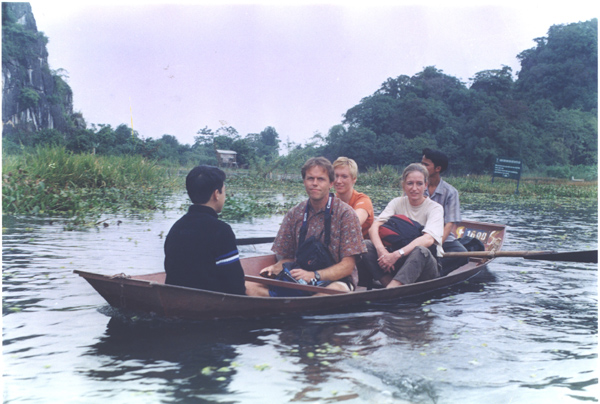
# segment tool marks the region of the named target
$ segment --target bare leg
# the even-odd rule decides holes
[[[246,294],[247,296],[270,297],[269,290],[267,286],[254,282],[245,281],[246,290]]]
[[[393,279],[387,284],[386,288],[391,288],[400,286],[404,285],[402,283],[394,279]]]
[[[384,274],[379,280],[379,281],[384,287],[388,287],[389,283],[393,280],[393,278],[392,274],[388,273]]]
[[[350,290],[347,284],[343,282],[335,281],[337,282],[333,282],[324,288],[338,290],[344,292],[350,292]],[[329,294],[321,293],[316,293],[312,296],[326,296]]]

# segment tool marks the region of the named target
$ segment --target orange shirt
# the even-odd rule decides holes
[[[355,210],[360,208],[368,212],[368,217],[362,225],[362,233],[364,239],[368,239],[368,231],[372,224],[374,220],[374,211],[371,199],[366,195],[355,190],[354,189],[352,195],[348,204]]]

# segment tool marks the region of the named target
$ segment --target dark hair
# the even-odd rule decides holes
[[[302,179],[305,180],[306,172],[313,167],[318,166],[323,168],[327,171],[329,178],[330,182],[335,182],[335,175],[333,167],[331,163],[327,158],[323,157],[313,157],[306,161],[304,165],[302,166],[301,171]]]
[[[448,157],[443,152],[427,148],[423,150],[422,155],[426,158],[432,161],[435,167],[441,166],[440,173],[443,173],[448,167]]]
[[[220,169],[214,166],[200,165],[201,166],[194,167],[188,174],[186,178],[186,188],[190,198],[194,204],[204,204],[208,202],[213,192],[216,190],[222,191],[224,182],[226,178],[226,174]]]

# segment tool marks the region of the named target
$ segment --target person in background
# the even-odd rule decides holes
[[[426,197],[424,193],[428,179],[428,173],[425,167],[417,162],[406,167],[403,172],[401,183],[404,195],[392,200],[375,220],[369,231],[370,239],[366,241],[367,247],[367,253],[361,262],[376,280],[384,286],[389,288],[437,278],[439,274],[437,259],[428,248],[436,244],[437,256],[441,256],[440,248],[443,231],[443,209],[441,205]],[[420,236],[414,239],[410,243],[399,249],[390,251],[385,248],[378,229],[394,215],[403,215],[415,221],[424,226]]]
[[[348,292],[355,290],[357,282],[356,260],[365,250],[358,218],[354,210],[330,193],[334,180],[334,170],[330,161],[323,157],[310,158],[303,166],[301,172],[308,199],[300,203],[286,213],[271,250],[277,255],[278,262],[261,270],[260,275],[271,278],[283,271],[283,264],[295,261],[301,238],[301,229],[306,228],[305,239],[309,243],[313,236],[326,247],[334,264],[328,267],[313,271],[306,270],[302,267],[291,269],[290,273],[296,280],[301,279],[308,283],[315,281],[329,281],[327,288]],[[246,282],[247,294],[253,296],[272,296],[267,286],[258,283]],[[328,244],[324,239],[325,226],[330,219],[330,239]]]
[[[187,213],[174,224],[167,235],[164,247],[165,255],[164,265],[167,284],[234,294],[245,294],[245,283],[244,274],[239,258],[235,235],[228,224],[218,219],[218,215],[222,210],[226,198],[224,182],[227,176],[219,168],[205,165],[201,165],[192,169],[186,177],[186,188],[192,203]]]
[[[454,224],[461,221],[461,217],[459,195],[456,189],[441,178],[441,174],[448,168],[448,158],[443,152],[427,148],[423,150],[421,164],[425,166],[429,174],[429,179],[428,186],[425,191],[425,195],[442,206],[444,210],[444,230],[442,240],[442,247],[445,252],[464,252],[468,250],[458,241],[452,230]],[[441,258],[442,270],[442,275],[445,275],[468,262],[468,258]]]
[[[374,212],[371,199],[366,195],[355,190],[354,186],[357,180],[358,170],[358,166],[354,160],[346,157],[339,157],[333,164],[334,172],[335,176],[334,187],[336,191],[336,196],[344,202],[348,204],[355,210],[361,225],[363,238],[367,240],[369,229],[374,219]]]

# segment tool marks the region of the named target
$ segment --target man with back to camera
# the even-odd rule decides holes
[[[167,235],[164,247],[165,255],[164,265],[166,274],[166,284],[182,286],[219,292],[238,294],[245,294],[245,286],[244,273],[240,262],[234,233],[228,224],[218,219],[218,215],[222,210],[226,199],[224,182],[226,177],[225,173],[217,167],[201,165],[192,169],[186,177],[186,188],[192,203],[187,213],[174,224]]]
[[[453,224],[461,220],[459,195],[457,190],[441,178],[441,174],[448,168],[448,158],[443,152],[427,148],[423,150],[421,164],[427,168],[429,175],[429,181],[428,186],[425,191],[425,195],[434,201],[439,203],[444,209],[444,226],[442,240],[442,247],[445,252],[464,252],[468,250],[456,239],[456,235],[452,231]],[[459,258],[441,258],[442,270],[442,274],[444,275],[461,266],[468,262],[468,258],[459,257]]]
[[[355,290],[358,279],[358,274],[355,266],[357,257],[366,251],[362,236],[362,232],[359,220],[354,209],[329,192],[334,182],[334,170],[330,161],[323,157],[310,158],[303,166],[301,172],[308,200],[298,204],[285,215],[273,245],[272,249],[277,255],[278,262],[261,270],[261,276],[274,277],[283,270],[283,263],[295,262],[297,251],[301,243],[301,228],[306,228],[305,239],[307,243],[313,235],[322,243],[324,239],[327,212],[330,211],[330,243],[324,242],[334,263],[331,266],[314,271],[310,271],[300,267],[291,269],[290,273],[296,280],[301,279],[308,283],[314,281],[329,281],[328,288],[346,292]],[[246,284],[248,296],[275,296],[265,285],[249,282]]]

